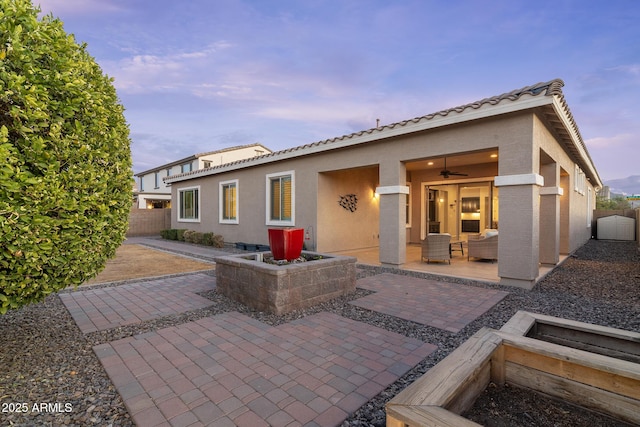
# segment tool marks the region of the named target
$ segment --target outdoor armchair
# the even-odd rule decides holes
[[[472,257],[483,259],[498,260],[498,234],[496,230],[495,234],[488,232],[486,236],[482,234],[470,235],[468,237],[468,248],[467,252],[468,256],[468,260]]]
[[[427,263],[432,260],[448,261],[451,264],[450,245],[451,238],[450,234],[442,233],[444,234],[429,233],[422,242],[422,260],[426,259]]]

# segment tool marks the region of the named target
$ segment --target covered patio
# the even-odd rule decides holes
[[[451,263],[443,262],[431,262],[429,263],[421,261],[421,245],[413,244],[406,245],[406,263],[399,267],[403,270],[421,272],[450,277],[460,278],[478,281],[494,283],[498,284],[500,281],[498,274],[498,261],[483,260],[475,259],[467,260],[467,251],[466,244],[463,245],[464,251],[464,255],[457,251],[452,252]],[[379,248],[367,248],[348,251],[334,252],[337,254],[356,257],[359,264],[375,266],[381,266],[379,259]],[[557,266],[545,265],[541,264],[538,280],[540,280],[552,271]],[[567,255],[560,255],[560,259],[559,266],[567,257]]]

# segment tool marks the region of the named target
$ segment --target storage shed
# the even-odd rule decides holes
[[[597,219],[597,239],[602,240],[616,240],[635,241],[635,219],[618,215],[611,215],[613,216],[604,217]]]

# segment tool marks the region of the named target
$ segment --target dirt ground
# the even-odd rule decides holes
[[[165,252],[134,244],[126,244],[119,247],[116,252],[116,257],[108,261],[104,270],[96,277],[83,284],[92,284],[126,280],[205,270],[210,270],[216,268],[213,264],[177,255],[170,254]]]
[[[632,425],[595,412],[588,411],[560,400],[545,396],[541,394],[516,387],[500,387],[490,382],[488,387],[482,392],[471,409],[463,415],[467,418],[486,427],[530,427],[551,426],[574,427],[633,427]]]

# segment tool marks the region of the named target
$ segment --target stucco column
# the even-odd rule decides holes
[[[539,189],[544,183],[543,177],[537,174],[506,175],[495,176],[495,185],[500,188],[499,199],[500,224],[499,229],[498,272],[501,284],[529,289],[533,287],[539,274],[539,246],[540,202]]]
[[[544,179],[545,187],[540,188],[540,263],[550,265],[555,265],[559,262],[560,244],[560,197],[563,193],[563,189],[558,186],[560,177],[560,170],[556,162],[547,164],[541,166],[541,174]]]
[[[404,163],[391,161],[386,163],[381,163],[379,168],[380,174],[380,186],[376,187],[376,192],[380,197],[380,209],[379,216],[380,220],[379,231],[380,240],[379,251],[379,259],[382,265],[397,268],[406,262],[406,196],[409,192],[409,188],[406,184],[406,169]]]

